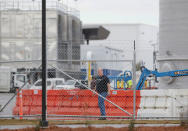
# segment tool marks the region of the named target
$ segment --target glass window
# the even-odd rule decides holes
[[[21,75],[16,75],[16,80],[21,82],[25,82],[25,76]]]
[[[75,86],[79,86],[81,84],[77,82],[76,82]]]
[[[73,80],[69,80],[65,82],[65,85],[74,85],[76,82]]]
[[[57,80],[56,83],[56,85],[63,85],[63,81],[59,80]]]
[[[88,81],[87,80],[85,81],[81,81],[82,84],[87,85],[88,85]]]
[[[47,81],[47,86],[50,86],[51,85],[51,81]]]
[[[36,83],[35,86],[42,86],[42,81],[40,81]],[[47,81],[47,86],[50,86],[51,84],[51,82],[49,81]]]
[[[42,86],[42,81],[40,81],[36,83],[35,86]]]

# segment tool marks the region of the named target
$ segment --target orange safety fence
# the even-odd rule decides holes
[[[80,90],[74,89],[76,90],[48,90],[47,93],[47,112],[48,114],[59,115],[91,115],[98,116],[100,115],[100,111],[98,105],[98,96],[90,91],[91,90]],[[42,108],[42,91],[40,90],[22,90],[22,108],[23,115],[36,115],[41,114]],[[110,96],[107,96],[107,99],[119,106],[130,113],[133,114],[133,91],[131,90],[112,90]],[[105,104],[106,110],[106,115],[109,116],[130,116],[110,103],[109,104],[106,100]],[[19,115],[20,113],[20,98],[18,93],[16,101],[16,104],[13,110],[13,114],[15,115]],[[136,114],[140,106],[141,97],[140,95],[140,91],[136,91]]]

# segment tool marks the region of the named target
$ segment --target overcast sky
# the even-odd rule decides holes
[[[159,13],[159,0],[68,0],[65,2],[69,1],[68,4],[80,10],[80,13],[81,19],[85,24],[92,23],[141,23],[154,25],[158,25]]]

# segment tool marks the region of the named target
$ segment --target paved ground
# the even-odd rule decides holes
[[[7,106],[1,113],[0,111],[0,118],[1,116],[10,115],[8,116],[12,115],[12,111],[14,106],[15,106],[16,98],[16,96]],[[0,93],[0,101],[1,109],[3,107],[14,94],[12,93]]]
[[[36,127],[32,125],[18,125],[14,126],[16,125],[13,125],[9,126],[11,125],[7,126],[6,125],[4,126],[0,126],[0,130],[5,129],[22,129]]]
[[[181,125],[179,124],[136,124],[135,127],[162,127],[160,126],[165,127],[177,127]],[[109,127],[118,128],[129,127],[129,124],[100,124],[102,125],[95,124],[97,125],[93,124],[95,125],[88,125],[96,128],[100,128]],[[19,129],[30,128],[35,127],[37,126],[31,125],[7,125],[9,126],[5,125],[4,126],[0,126],[0,130],[3,129]],[[57,127],[66,128],[86,128],[89,126],[87,125],[56,125]]]

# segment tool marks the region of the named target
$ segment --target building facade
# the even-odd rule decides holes
[[[144,64],[147,68],[152,69],[153,69],[153,65],[154,61],[153,60],[153,56],[154,50],[157,50],[158,48],[158,27],[153,26],[149,25],[141,24],[100,24],[108,30],[110,31],[110,35],[109,36],[106,40],[98,41],[90,41],[90,45],[104,45],[106,46],[124,50],[125,59],[133,59],[133,44],[135,39],[136,45],[136,53],[137,64],[139,63]]]
[[[36,1],[28,0],[18,1],[20,0],[0,0],[0,47],[0,61],[3,62],[17,62],[8,65],[17,68],[38,68],[41,64],[41,39],[42,41],[41,34],[42,36],[41,27],[41,1],[37,0]],[[79,18],[79,12],[75,10],[69,8],[65,6],[61,3],[57,1],[52,1],[48,0],[47,3],[46,25],[47,39],[47,56],[48,62],[61,69],[65,71],[80,71],[80,62],[72,62],[66,60],[80,60],[80,46],[83,42],[82,37],[82,23]],[[20,63],[17,61],[22,61],[26,63]]]

